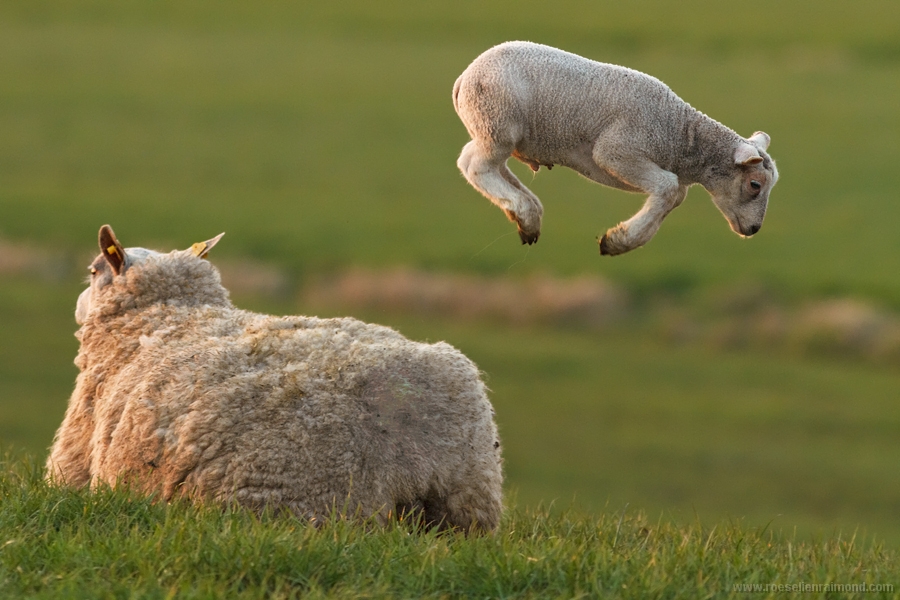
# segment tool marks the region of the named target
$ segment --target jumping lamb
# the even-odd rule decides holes
[[[407,513],[429,525],[485,532],[496,528],[501,514],[501,456],[493,412],[477,367],[447,343],[426,344],[410,341],[392,329],[347,318],[282,317],[262,315],[234,308],[216,270],[204,257],[221,236],[168,255],[140,248],[123,248],[108,225],[99,231],[100,254],[90,267],[90,285],[78,298],[76,313],[80,349],[75,362],[80,371],[63,423],[56,434],[47,463],[47,478],[57,484],[77,487],[124,483],[167,500],[177,496],[283,510],[316,521],[336,510],[381,521]]]
[[[736,233],[746,238],[756,233],[762,225],[770,192],[779,176],[774,162],[766,152],[771,138],[761,131],[746,139],[688,105],[660,80],[629,68],[596,62],[550,47],[528,42],[507,42],[489,49],[474,60],[454,83],[453,104],[472,139],[463,149],[457,164],[468,182],[500,208],[516,223],[522,243],[533,244],[540,236],[543,207],[539,200],[506,166],[511,155],[537,172],[541,166],[563,165],[600,184],[627,191],[650,194],[640,212],[606,232],[599,241],[601,254],[618,255],[644,245],[654,236],[667,214],[682,203],[690,186],[702,184]]]

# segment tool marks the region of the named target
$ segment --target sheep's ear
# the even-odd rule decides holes
[[[767,149],[771,141],[770,136],[764,132],[760,131],[757,131],[748,139],[751,143],[759,148],[764,151]]]
[[[209,252],[218,242],[224,235],[225,233],[223,232],[211,239],[203,242],[194,243],[190,249],[195,256],[202,258],[206,258]]]
[[[121,274],[124,269],[125,263],[125,252],[123,247],[117,239],[112,229],[109,225],[104,225],[100,228],[99,235],[99,246],[102,254],[112,269],[115,275]]]
[[[759,153],[757,147],[751,144],[742,142],[735,151],[735,164],[743,166],[757,164],[763,161],[763,159]]]

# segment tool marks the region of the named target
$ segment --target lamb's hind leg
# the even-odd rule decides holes
[[[471,185],[504,211],[509,219],[517,224],[518,231],[523,244],[533,244],[539,239],[543,208],[537,197],[520,182],[507,166],[506,162],[510,156],[512,149],[504,151],[496,149],[485,151],[474,140],[465,145],[456,164]]]

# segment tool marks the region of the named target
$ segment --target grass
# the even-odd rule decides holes
[[[168,246],[227,229],[230,253],[280,262],[299,274],[350,265],[386,266],[399,263],[500,274],[548,270],[561,273],[601,272],[630,284],[653,287],[682,283],[695,286],[750,277],[804,294],[838,290],[876,295],[900,307],[900,283],[885,274],[900,270],[893,216],[900,120],[892,103],[900,91],[900,64],[893,49],[899,36],[893,19],[879,19],[890,3],[818,4],[813,12],[769,2],[764,36],[757,38],[738,30],[734,9],[703,1],[674,12],[663,2],[591,11],[557,9],[551,18],[541,5],[470,4],[413,9],[406,4],[345,4],[339,9],[273,3],[252,12],[236,3],[153,4],[153,8],[97,1],[74,10],[63,3],[5,3],[0,13],[0,159],[2,232],[9,236],[80,248],[102,222],[111,222],[123,237]],[[529,184],[547,205],[544,244],[522,249],[503,216],[461,180],[454,161],[466,137],[448,99],[453,80],[471,59],[491,44],[519,36],[540,40],[656,74],[699,108],[745,134],[762,127],[773,136],[772,152],[784,175],[772,197],[770,214],[762,233],[750,243],[737,240],[701,190],[695,190],[647,249],[610,261],[597,257],[595,237],[638,208],[639,197],[600,188],[564,171],[542,172]]]
[[[587,332],[538,326],[523,327],[382,312],[357,315],[395,327],[414,339],[449,341],[470,356],[485,371],[503,442],[507,489],[515,492],[524,507],[550,502],[587,511],[619,510],[626,505],[671,519],[697,519],[706,524],[735,517],[756,528],[769,523],[774,531],[794,531],[804,539],[857,531],[896,547],[900,540],[894,509],[900,500],[896,484],[896,391],[900,386],[900,371],[862,362],[765,353],[749,350],[722,351],[702,345],[681,345],[633,331],[630,326]],[[71,306],[79,286],[20,280],[0,297],[0,315],[13,315],[3,322],[6,338],[0,363],[0,431],[3,441],[42,458],[61,419],[75,377]],[[296,304],[237,298],[238,306],[278,313],[305,313]]]
[[[0,347],[0,441],[37,454],[45,452],[64,412],[65,400],[71,392],[77,371],[73,363],[78,344],[73,335],[72,300],[77,297],[78,286],[70,284],[54,284],[26,278],[4,279],[0,288],[0,328],[3,332]]]
[[[336,517],[318,528],[289,517],[257,516],[237,508],[158,503],[121,490],[99,489],[94,493],[51,488],[40,480],[41,470],[22,458],[7,458],[0,469],[0,593],[7,597],[44,598],[89,596],[97,598],[141,597],[228,598],[473,598],[544,597],[674,598],[745,597],[735,586],[751,585],[850,584],[884,585],[883,592],[864,597],[896,597],[898,555],[869,540],[836,537],[808,543],[731,521],[705,527],[695,523],[675,525],[629,511],[589,515],[571,510],[559,513],[509,508],[497,535],[481,537],[415,531],[402,522],[385,527],[359,525]]]
[[[272,265],[288,279],[278,298],[240,297],[241,306],[291,314],[308,309],[298,299],[309,282],[351,268],[389,269],[400,266],[509,280],[533,275],[605,277],[644,307],[672,298],[688,315],[714,313],[720,290],[766,289],[792,307],[834,296],[851,297],[894,312],[900,309],[899,173],[894,164],[900,153],[900,23],[890,0],[729,5],[706,0],[675,4],[649,0],[598,7],[572,2],[457,2],[445,5],[400,3],[174,2],[15,0],[0,4],[0,238],[56,258],[57,268],[0,273],[0,440],[42,457],[62,416],[75,374],[72,311],[99,225],[111,222],[125,244],[171,249],[227,231],[213,258]],[[522,326],[360,310],[357,315],[396,326],[414,339],[446,339],[472,356],[488,375],[505,449],[507,480],[524,508],[512,508],[504,532],[604,520],[604,537],[628,504],[623,528],[645,510],[654,531],[728,541],[730,517],[763,559],[770,550],[754,532],[770,523],[777,549],[859,534],[900,545],[897,517],[897,363],[867,364],[839,353],[827,357],[761,347],[695,344],[655,333],[651,322],[599,331],[547,325]],[[559,168],[533,176],[519,165],[512,166],[546,204],[545,228],[539,245],[522,248],[506,218],[460,179],[454,160],[467,137],[449,102],[453,80],[479,52],[506,39],[530,39],[653,73],[698,108],[744,134],[765,129],[781,173],[763,230],[749,242],[735,237],[701,190],[694,190],[646,248],[611,260],[598,257],[595,237],[637,209],[641,198],[601,188]],[[125,596],[130,577],[112,561],[42,571],[40,577],[94,576],[99,589]],[[686,579],[662,579],[660,596],[694,595],[698,568]],[[182,585],[176,576],[154,572],[159,597]],[[303,589],[338,594],[334,581],[325,577]],[[575,498],[578,509],[528,512],[543,501],[566,507]],[[228,565],[222,577],[238,586],[240,569]],[[34,519],[61,499],[35,505]],[[803,547],[831,556],[827,542]],[[10,544],[2,552],[27,552],[28,544]],[[649,554],[620,571],[650,565]],[[474,572],[491,573],[489,554]],[[589,538],[608,550],[609,537]],[[283,522],[265,521],[277,533]]]
[[[427,323],[381,317],[409,334],[452,341],[486,371],[501,430],[508,481],[527,506],[552,499],[596,510],[617,509],[627,504],[681,518],[697,515],[704,521],[741,516],[756,527],[770,522],[776,530],[797,528],[805,536],[860,529],[897,545],[900,535],[893,514],[898,502],[896,479],[896,391],[900,385],[900,374],[871,366],[833,361],[797,360],[752,352],[721,352],[690,346],[674,346],[623,331],[605,332],[601,338],[570,332]]]

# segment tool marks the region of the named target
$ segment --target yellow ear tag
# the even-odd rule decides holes
[[[112,245],[107,248],[107,254],[116,255],[114,256],[119,256],[118,248],[114,245]]]
[[[205,258],[207,251],[207,242],[197,242],[192,245],[191,248],[193,254],[201,258]]]

